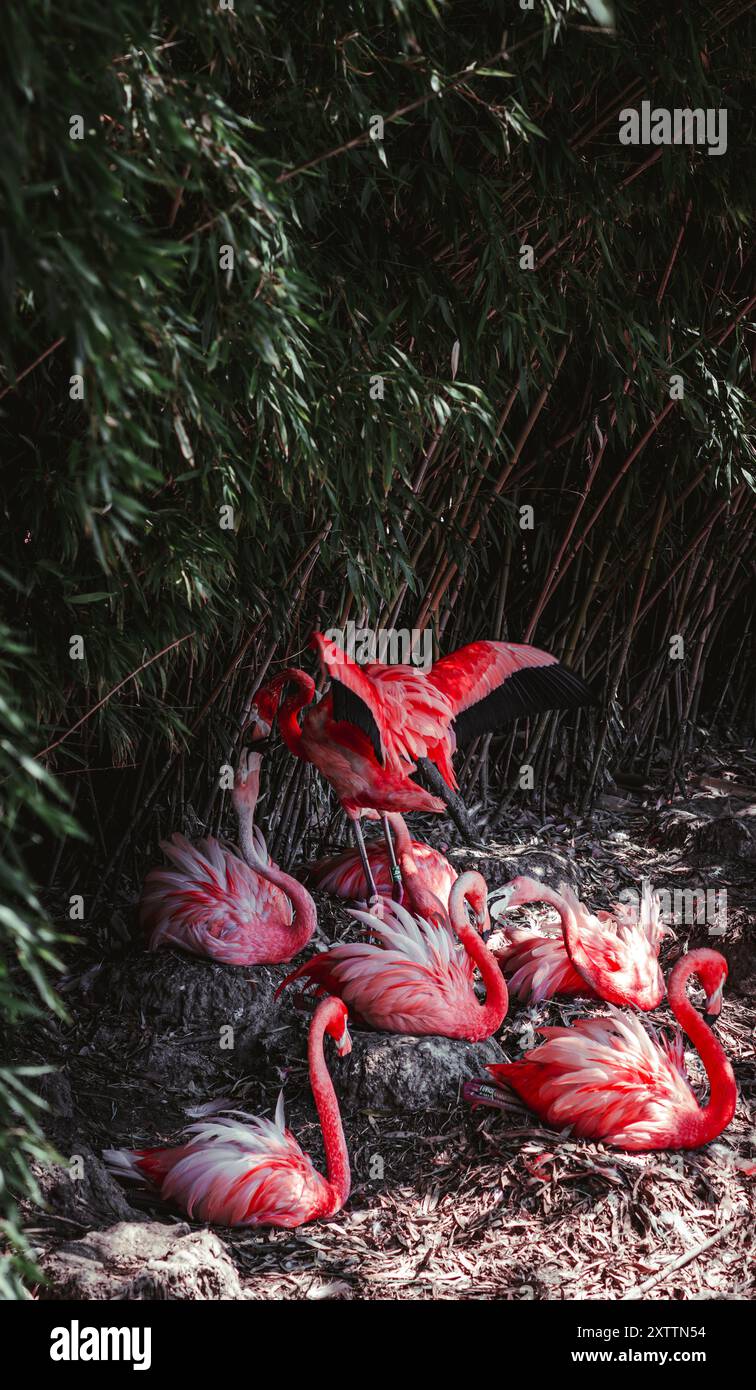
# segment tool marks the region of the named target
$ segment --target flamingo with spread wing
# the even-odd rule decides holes
[[[446,803],[420,786],[411,778],[422,758],[435,768],[449,789],[457,786],[452,760],[456,747],[520,715],[592,703],[593,695],[582,679],[561,665],[553,655],[526,645],[486,641],[473,642],[435,663],[427,673],[411,665],[357,664],[331,638],[316,632],[312,640],[332,686],[326,696],[306,711],[300,726],[299,713],[315,699],[315,682],[306,672],[291,667],[278,674],[256,694],[253,714],[271,724],[277,713],[282,736],[291,753],[313,764],[332,785],[353,827],[371,902],[379,900],[360,826],[360,817],[381,818],[393,869],[393,847],[385,813],[418,811],[444,812]],[[287,684],[294,690],[282,699]]]

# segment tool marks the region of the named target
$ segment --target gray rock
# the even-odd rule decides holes
[[[334,1067],[334,1082],[345,1107],[418,1111],[452,1107],[459,1101],[463,1082],[484,1073],[486,1064],[506,1060],[495,1039],[474,1043],[434,1036],[418,1037],[352,1031],[353,1052]]]
[[[281,1026],[287,1012],[284,1000],[275,1002],[275,991],[285,974],[284,967],[241,968],[222,965],[169,950],[143,952],[103,964],[96,973],[89,972],[82,986],[93,1003],[106,1003],[111,1013],[149,1020],[150,1026],[162,1034],[173,1028],[211,1028],[225,1022],[242,1027],[255,1037]]]
[[[54,1213],[86,1226],[106,1220],[138,1220],[120,1184],[109,1174],[101,1160],[87,1144],[74,1142],[62,1155],[68,1160],[67,1164],[34,1165],[34,1174],[45,1206]]]
[[[80,1127],[77,1122],[75,1101],[70,1082],[65,1070],[57,1070],[38,1077],[35,1088],[47,1107],[43,1125],[46,1136],[60,1152],[65,1153],[75,1146]]]
[[[486,880],[490,893],[517,876],[527,876],[542,880],[551,887],[557,889],[564,881],[579,892],[580,887],[576,863],[571,857],[556,850],[542,850],[526,847],[520,850],[498,849],[495,845],[483,851],[465,848],[451,851],[449,857],[459,873],[466,869],[479,871]]]
[[[691,851],[705,858],[720,858],[752,861],[756,860],[756,836],[746,820],[727,814],[698,824],[693,830]]]
[[[123,1221],[104,1230],[93,1232],[82,1239],[68,1242],[39,1259],[49,1284],[39,1291],[44,1299],[129,1300],[237,1300],[244,1297],[237,1272],[223,1244],[216,1234],[208,1230],[192,1231],[186,1224],[168,1225],[157,1222],[137,1222]]]
[[[86,1050],[96,1053],[122,1046],[130,1054],[130,1076],[163,1086],[166,1091],[194,1094],[212,1087],[232,1059],[235,1070],[263,1073],[269,1057],[303,1057],[306,1041],[301,1016],[287,995],[277,1001],[274,993],[284,977],[285,967],[231,968],[168,950],[132,955],[104,964],[84,977],[80,984],[83,1005],[103,1013],[89,1040]],[[221,1029],[233,1028],[233,1049],[221,1047]]]
[[[756,833],[749,823],[750,818],[739,814],[735,815],[721,811],[716,801],[710,806],[703,799],[699,802],[693,801],[686,807],[675,806],[664,810],[658,818],[658,837],[665,847],[686,849],[691,855],[707,858],[738,860],[749,862],[756,860]]]

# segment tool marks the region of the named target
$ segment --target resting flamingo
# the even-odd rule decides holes
[[[728,963],[719,953],[703,947],[686,954],[671,971],[668,993],[673,1014],[702,1059],[710,1087],[707,1105],[700,1106],[686,1074],[682,1033],[677,1028],[671,1041],[650,1036],[637,1016],[612,1008],[609,1016],[578,1020],[574,1026],[541,1028],[546,1041],[514,1063],[492,1064],[488,1068],[499,1085],[510,1087],[532,1110],[555,1127],[571,1126],[577,1136],[598,1140],[626,1150],[696,1149],[719,1136],[733,1118],[737,1099],[735,1076],[722,1046],[686,996],[686,984],[691,977],[698,979],[705,991],[707,1016],[713,1018],[720,1013]],[[466,1084],[465,1095],[475,1104],[501,1105],[503,1093],[480,1081]]]
[[[340,1057],[351,1051],[346,1008],[340,1000],[328,997],[318,1005],[311,1023],[308,1044],[309,1076],[323,1135],[328,1177],[321,1175],[285,1125],[283,1099],[281,1094],[273,1121],[233,1111],[193,1123],[185,1132],[193,1137],[182,1145],[138,1150],[105,1150],[103,1158],[110,1171],[122,1179],[139,1181],[158,1190],[162,1198],[183,1210],[190,1218],[230,1226],[267,1225],[290,1228],[336,1213],[343,1207],[350,1193],[350,1164],[338,1104],[324,1058],[324,1037],[327,1032],[334,1040]]]
[[[396,856],[408,907],[414,912],[428,916],[428,904],[422,890],[432,894],[447,909],[451,887],[457,877],[457,872],[446,857],[430,845],[413,839],[402,816],[397,813],[388,813],[387,818],[395,840]],[[309,866],[307,872],[310,884],[340,898],[353,901],[366,900],[369,892],[358,852],[352,849],[332,858],[322,859]],[[396,874],[391,864],[387,846],[379,842],[367,842],[366,849],[376,889],[380,896],[390,896],[396,882]]]
[[[160,845],[174,867],[154,869],[147,875],[140,904],[140,922],[149,935],[149,950],[168,945],[230,965],[242,966],[288,962],[309,942],[316,925],[316,907],[306,887],[271,863],[263,835],[253,822],[259,791],[260,752],[245,750],[241,756],[232,793],[243,859],[211,837],[192,845],[178,833]]]
[[[658,962],[659,948],[665,929],[661,924],[659,898],[644,881],[639,912],[623,905],[616,905],[612,914],[602,911],[592,914],[565,883],[558,892],[533,877],[519,876],[491,899],[506,910],[534,901],[545,902],[555,907],[561,919],[561,933],[545,935],[528,928],[508,928],[511,944],[496,955],[501,968],[508,977],[512,996],[537,1003],[555,995],[590,995],[617,1005],[633,1005],[645,1011],[658,1007],[664,996],[664,981]]]
[[[304,993],[312,985],[316,994],[333,993],[344,1000],[355,1023],[383,1031],[417,1035],[437,1035],[474,1041],[488,1038],[498,1030],[507,1012],[508,992],[502,973],[477,931],[467,920],[466,903],[474,908],[478,928],[485,930],[489,926],[485,880],[476,872],[465,872],[456,879],[450,895],[450,924],[435,926],[407,912],[399,903],[383,900],[381,916],[354,909],[350,914],[369,928],[374,941],[338,945],[312,958],[288,976],[279,990],[298,979],[305,979]],[[477,964],[486,988],[486,1001],[481,1005],[474,991],[472,974]]]
[[[360,827],[360,816],[381,817],[390,858],[394,854],[385,813],[417,810],[444,813],[447,803],[420,787],[411,777],[421,759],[437,770],[447,789],[457,786],[452,760],[456,747],[521,715],[591,703],[594,697],[585,683],[548,653],[526,645],[487,641],[473,642],[435,663],[427,673],[412,665],[357,664],[331,638],[316,632],[312,640],[331,685],[329,693],[305,714],[300,727],[298,713],[315,698],[315,682],[306,672],[291,667],[279,673],[256,694],[253,711],[271,725],[277,712],[283,741],[294,755],[312,763],[332,785],[353,828],[371,903],[379,899]],[[285,685],[295,687],[281,704]]]

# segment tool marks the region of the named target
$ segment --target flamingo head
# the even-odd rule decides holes
[[[718,1017],[721,1011],[724,985],[728,974],[728,966],[724,957],[717,952],[705,948],[695,953],[699,958],[696,962],[695,973],[706,994],[706,1004],[705,1015],[709,1020]]]
[[[297,668],[292,667],[281,671],[257,691],[250,707],[249,723],[256,728],[251,738],[265,738],[270,734],[275,717],[290,713],[295,713],[306,704],[310,703],[315,695],[315,684],[311,676]],[[297,693],[282,706],[282,701],[287,688],[290,684],[294,685]]]
[[[538,880],[527,876],[517,876],[501,888],[495,890],[490,896],[491,905],[497,909],[495,915],[497,920],[502,913],[533,901],[550,901],[549,890],[545,884]]]
[[[488,908],[488,893],[485,879],[477,871],[467,871],[459,876],[453,885],[449,900],[449,914],[453,921],[461,905],[464,912],[464,902],[472,907],[475,917],[475,926],[483,936],[489,931],[491,923]]]
[[[241,754],[235,775],[232,796],[233,805],[237,813],[254,814],[259,795],[260,775],[260,768],[262,761],[261,752],[250,749],[244,749]]]
[[[280,703],[284,684],[275,677],[271,682],[259,689],[256,693],[250,712],[250,721],[254,726],[252,737],[254,739],[266,737],[270,734]]]
[[[334,1040],[339,1056],[349,1055],[352,1049],[352,1043],[348,1028],[348,1011],[346,1005],[339,999],[333,998],[329,1002],[335,1006],[326,1025],[326,1031]]]

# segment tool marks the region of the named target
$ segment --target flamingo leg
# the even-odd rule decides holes
[[[391,827],[386,813],[382,813],[381,817],[384,836],[387,847],[390,871],[392,882],[392,899],[401,904],[404,900],[404,894],[401,870],[396,858]]]
[[[359,818],[355,817],[351,820],[368,892],[368,906],[378,905],[379,897],[369,860]]]

